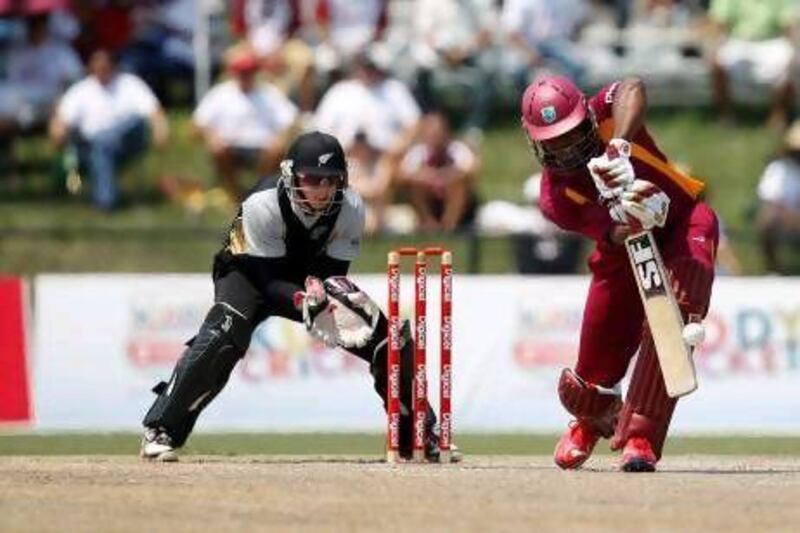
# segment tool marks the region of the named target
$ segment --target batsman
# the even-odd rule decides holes
[[[348,171],[344,151],[336,138],[318,131],[300,135],[291,145],[281,165],[281,176],[275,188],[257,187],[242,204],[221,250],[215,255],[213,267],[214,301],[195,337],[189,340],[168,381],[160,383],[152,390],[158,395],[142,421],[145,428],[139,455],[147,460],[176,461],[177,451],[188,439],[199,415],[222,390],[237,362],[245,355],[256,325],[274,315],[303,323],[309,332],[330,347],[339,347],[368,362],[375,389],[386,407],[387,377],[387,319],[375,303],[346,277],[351,262],[358,256],[364,220],[364,206],[359,196],[348,187]],[[400,456],[406,458],[412,457],[412,392],[413,344],[407,322],[403,328],[401,353],[402,365],[401,379]],[[430,461],[438,461],[439,453],[434,411],[428,406],[425,424],[425,457]]]
[[[576,367],[562,370],[557,390],[563,406],[574,418],[556,446],[554,461],[562,469],[577,469],[589,458],[599,438],[611,438],[611,449],[621,451],[620,469],[627,472],[654,472],[662,451],[677,399],[668,396],[634,276],[623,244],[627,236],[646,230],[652,231],[662,255],[684,322],[698,322],[708,313],[718,235],[717,215],[700,198],[704,184],[677,169],[659,149],[645,126],[646,90],[641,79],[626,79],[606,86],[589,100],[571,80],[556,76],[543,76],[527,87],[521,102],[522,124],[534,153],[543,168],[540,199],[541,211],[561,228],[584,235],[597,243],[587,263],[592,275],[583,316]],[[621,397],[620,383],[637,351],[638,355],[624,402]]]

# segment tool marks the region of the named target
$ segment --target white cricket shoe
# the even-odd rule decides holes
[[[178,461],[178,456],[176,450],[173,446],[171,437],[162,429],[152,428],[146,428],[141,442],[140,457],[147,460],[162,462],[174,462]]]

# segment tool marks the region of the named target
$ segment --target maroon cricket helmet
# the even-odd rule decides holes
[[[558,170],[569,170],[586,164],[590,158],[602,152],[602,144],[598,135],[594,117],[589,107],[585,94],[569,79],[559,76],[548,75],[538,78],[528,86],[522,98],[521,109],[521,121],[535,154],[543,166]],[[547,147],[547,142],[579,129],[583,131],[582,135],[576,135],[574,142],[558,148]]]

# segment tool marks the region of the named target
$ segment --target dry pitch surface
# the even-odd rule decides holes
[[[178,464],[149,464],[132,457],[107,456],[27,457],[0,457],[0,531],[147,530],[369,530],[556,530],[581,529],[604,530],[722,530],[731,531],[796,530],[800,521],[800,459],[737,457],[682,456],[665,459],[658,474],[624,474],[614,471],[611,457],[594,458],[583,471],[561,472],[551,465],[550,457],[467,457],[462,465],[387,465],[382,462],[343,458],[187,456]]]

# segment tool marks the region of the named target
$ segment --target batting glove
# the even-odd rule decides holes
[[[610,140],[604,155],[590,159],[587,165],[595,185],[600,195],[601,200],[613,200],[618,199],[624,190],[635,181],[635,172],[630,161],[631,149],[630,143],[624,139],[617,138]]]
[[[661,227],[665,225],[669,209],[670,199],[662,190],[653,183],[643,180],[635,180],[620,197],[620,204],[628,218],[632,218],[641,225],[643,229],[649,230],[656,226]]]

